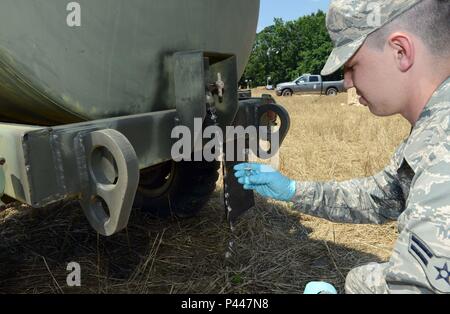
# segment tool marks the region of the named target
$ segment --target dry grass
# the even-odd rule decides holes
[[[127,230],[110,238],[99,237],[88,225],[79,207],[73,202],[61,203],[42,210],[33,210],[26,206],[12,206],[0,213],[0,293],[198,293],[302,293],[305,284],[312,280],[325,280],[334,284],[342,291],[346,273],[355,266],[372,261],[387,261],[396,238],[395,223],[382,226],[337,224],[292,212],[287,204],[258,199],[256,207],[244,215],[237,226],[236,234],[230,234],[224,221],[220,189],[196,219],[163,221],[152,219],[134,210]],[[276,99],[291,113],[292,127],[281,151],[282,172],[299,180],[344,180],[354,177],[371,175],[386,165],[395,147],[408,133],[408,124],[398,117],[378,119],[372,116],[365,107],[346,107],[346,94],[333,98],[314,96],[298,96]],[[66,286],[67,264],[73,261],[80,263],[82,270],[82,288],[70,288]],[[235,239],[235,253],[231,259],[224,258],[229,239]],[[266,91],[254,90],[256,96]]]

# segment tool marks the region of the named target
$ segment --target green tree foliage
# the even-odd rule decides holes
[[[268,77],[271,77],[271,83],[275,85],[282,82],[291,81],[305,73],[319,74],[326,62],[329,55],[333,48],[333,44],[326,29],[326,14],[320,10],[316,13],[302,17],[295,21],[291,21],[285,22],[281,19],[275,19],[273,25],[266,28],[259,33],[257,35],[250,59],[243,76],[241,80],[242,85],[247,80],[252,80],[252,86],[261,86],[266,85]],[[342,70],[337,73],[324,79],[330,80],[337,79],[342,79]]]

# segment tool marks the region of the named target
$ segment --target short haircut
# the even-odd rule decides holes
[[[383,50],[387,39],[389,35],[398,30],[403,30],[412,33],[420,38],[427,47],[433,56],[441,58],[450,58],[450,0],[424,0],[412,8],[392,21],[370,35],[367,40],[368,45],[372,48]]]

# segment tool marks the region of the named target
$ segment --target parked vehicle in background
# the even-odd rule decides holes
[[[291,96],[294,94],[308,93],[309,94],[318,94],[332,96],[336,96],[339,92],[344,92],[344,81],[323,81],[322,76],[318,75],[305,74],[300,77],[292,82],[278,84],[276,88],[276,92],[278,96]]]

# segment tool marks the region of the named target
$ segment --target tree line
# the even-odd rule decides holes
[[[326,14],[321,10],[310,15],[304,16],[294,21],[288,21],[286,22],[279,18],[274,19],[274,25],[267,27],[257,34],[250,59],[240,82],[241,85],[247,85],[246,82],[249,81],[252,87],[259,86],[264,86],[268,83],[267,79],[270,77],[269,85],[275,85],[282,82],[291,81],[305,73],[319,74],[326,62],[329,55],[333,48],[333,43],[326,28]],[[340,71],[324,79],[326,80],[340,80],[343,76],[342,68]]]

